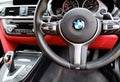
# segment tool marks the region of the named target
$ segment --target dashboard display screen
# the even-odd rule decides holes
[[[38,0],[13,0],[13,5],[33,5],[37,4]]]

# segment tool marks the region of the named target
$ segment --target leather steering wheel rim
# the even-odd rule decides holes
[[[49,0],[39,0],[35,13],[34,20],[34,29],[35,33],[38,43],[39,46],[42,51],[42,53],[43,51],[45,55],[51,59],[56,63],[61,66],[65,68],[71,69],[75,70],[76,68],[76,66],[72,64],[68,61],[64,59],[59,56],[54,52],[52,50],[47,44],[44,39],[44,35],[43,32],[42,32],[40,27],[41,27],[42,18],[43,14],[47,8],[47,3],[48,5]],[[119,43],[116,43],[115,47],[107,53],[102,57],[94,61],[91,61],[86,64],[85,69],[84,67],[82,68],[81,66],[79,70],[83,70],[96,69],[104,66],[115,60],[115,59],[119,57],[120,53],[119,55],[120,51],[120,41],[117,42]]]

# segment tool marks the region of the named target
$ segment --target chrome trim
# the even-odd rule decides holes
[[[75,49],[74,54],[74,64],[78,65],[81,64],[81,60],[82,56],[81,53],[82,55],[81,51],[82,52],[81,50],[83,45],[81,44],[76,44],[78,45],[74,44]]]
[[[24,51],[16,51],[16,53],[23,53],[34,54],[39,54],[37,53],[42,54],[42,52],[39,52],[27,50],[22,50]]]
[[[29,59],[17,59],[17,61],[22,62],[31,62],[31,60]]]
[[[33,16],[0,16],[0,19],[33,19],[35,17]]]

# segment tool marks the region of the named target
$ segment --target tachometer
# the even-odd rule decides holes
[[[97,12],[99,8],[99,4],[97,0],[85,0],[82,6],[84,8],[86,8],[94,13],[96,13]]]
[[[73,8],[79,7],[79,4],[77,0],[65,0],[65,2],[63,4],[63,9],[64,13],[68,11]]]

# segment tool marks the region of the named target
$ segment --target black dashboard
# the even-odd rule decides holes
[[[33,5],[37,4],[38,0],[13,0],[13,5]]]

